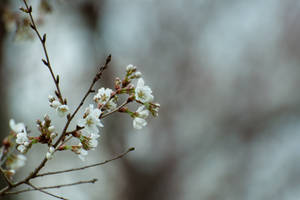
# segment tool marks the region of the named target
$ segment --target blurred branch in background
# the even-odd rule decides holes
[[[8,9],[9,5],[9,1],[8,0],[4,0],[0,2],[0,86],[1,84],[0,90],[0,94],[2,98],[0,108],[0,119],[2,122],[6,122],[8,121],[7,100],[7,95],[6,90],[8,89],[4,86],[8,85],[6,83],[6,77],[4,73],[4,61],[3,63],[4,57],[4,43],[7,31],[6,30],[6,24],[4,14],[7,9]],[[0,135],[0,140],[1,142],[6,135],[5,132],[8,130],[7,123],[2,123],[0,125],[1,134]],[[0,188],[3,188],[6,184],[5,180],[1,179],[0,184]],[[11,198],[6,198],[9,199]]]

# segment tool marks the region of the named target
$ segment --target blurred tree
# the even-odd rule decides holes
[[[6,89],[5,76],[3,72],[3,52],[4,42],[6,34],[7,33],[5,24],[8,22],[5,21],[4,15],[9,5],[9,0],[1,0],[0,3],[0,87],[0,94],[1,98],[0,111],[0,121],[4,123],[0,123],[0,132],[1,130],[0,137],[0,141],[4,140],[3,139],[7,134],[8,129],[7,124],[8,120],[7,101]],[[1,188],[6,185],[4,181],[1,176],[0,181],[0,188]],[[7,200],[13,198],[9,197],[6,197]]]

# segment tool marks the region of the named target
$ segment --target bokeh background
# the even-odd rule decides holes
[[[300,198],[300,9],[300,2],[296,0],[187,0],[56,0],[48,2],[50,6],[42,9],[39,1],[30,1],[34,9],[34,16],[39,19],[40,30],[47,33],[47,44],[54,71],[60,75],[62,91],[72,110],[79,103],[95,72],[108,54],[112,54],[113,60],[103,79],[97,86],[113,87],[113,77],[123,76],[127,64],[137,65],[161,106],[158,118],[149,120],[149,125],[141,131],[132,130],[132,121],[127,115],[117,114],[104,120],[105,128],[101,130],[100,146],[90,154],[85,164],[71,153],[59,153],[44,170],[65,169],[105,160],[133,146],[137,149],[124,158],[107,165],[84,171],[38,179],[34,183],[41,186],[98,178],[97,184],[71,187],[51,191],[71,199],[140,200],[276,200],[295,200]],[[9,132],[8,120],[12,118],[24,122],[32,130],[32,134],[36,133],[35,120],[40,119],[47,113],[52,116],[59,129],[63,123],[48,106],[47,97],[54,92],[54,86],[47,70],[40,61],[43,55],[39,41],[7,17],[7,12],[18,13],[11,17],[25,17],[17,11],[23,1],[1,0],[0,49],[1,139]],[[37,146],[29,152],[27,165],[18,173],[16,179],[22,178],[38,164],[47,151],[47,147]],[[4,198],[8,199],[37,200],[52,198],[38,192],[34,192]]]

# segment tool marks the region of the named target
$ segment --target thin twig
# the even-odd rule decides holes
[[[53,69],[51,65],[48,53],[46,46],[46,36],[44,33],[43,38],[41,35],[37,27],[32,15],[32,7],[28,5],[26,0],[23,0],[24,3],[28,12],[27,12],[29,15],[31,23],[31,28],[34,30],[38,37],[42,45],[46,60],[42,60],[45,65],[46,65],[50,72],[53,80],[56,86],[57,92],[57,96],[59,99],[61,104],[64,104],[63,95],[62,97],[61,91],[59,85],[59,80],[58,76],[57,79],[54,74]]]
[[[27,12],[30,18],[31,23],[31,27],[35,32],[37,35],[43,47],[44,55],[45,53],[46,60],[42,60],[44,64],[48,67],[49,70],[53,80],[56,86],[57,92],[56,90],[56,94],[62,104],[64,104],[65,103],[62,96],[59,85],[59,79],[57,75],[57,78],[56,78],[53,71],[48,54],[48,52],[46,46],[46,36],[44,33],[43,38],[37,28],[37,27],[32,15],[32,7],[28,5],[26,0],[23,0],[24,3],[26,8],[26,12]],[[15,187],[22,184],[26,183],[40,171],[44,166],[47,161],[47,160],[45,157],[44,159],[36,169],[28,176],[23,180],[15,184],[10,185],[6,190],[8,190],[12,187]],[[0,193],[0,195],[2,194],[4,193]],[[5,192],[5,189],[4,191],[1,192]]]
[[[129,103],[128,99],[127,101],[126,101],[119,106],[113,110],[104,114],[99,117],[101,119],[106,117],[118,111],[119,111],[119,109],[123,107]]]
[[[0,196],[4,194],[6,194],[4,193],[10,189],[10,187],[8,186],[5,187],[0,190]]]
[[[55,189],[63,187],[67,187],[81,184],[86,184],[90,183],[94,184],[94,183],[99,180],[95,179],[91,179],[93,180],[82,181],[66,184],[56,185],[52,186],[38,187],[36,188],[38,189],[32,188],[30,188],[22,190],[11,192],[6,192],[5,194],[9,195],[13,195],[22,193],[32,191],[38,190]]]
[[[74,137],[71,135],[70,137],[63,141],[60,145],[61,146],[65,144]]]
[[[64,138],[67,132],[69,125],[72,120],[84,103],[84,102],[88,96],[93,90],[93,87],[98,80],[100,79],[102,74],[107,67],[111,60],[111,55],[109,55],[106,59],[105,64],[101,67],[99,71],[94,78],[89,88],[79,104],[71,116],[69,117],[67,122],[64,128],[60,137],[54,145],[55,148]]]
[[[65,173],[75,171],[81,170],[97,166],[102,165],[103,165],[112,161],[119,159],[123,157],[130,152],[135,150],[135,148],[131,147],[133,148],[130,148],[125,152],[111,159],[98,163],[78,168],[74,168],[66,170],[57,171],[44,173],[40,174],[38,174],[34,177],[40,177],[50,175]]]
[[[12,186],[12,183],[6,175],[3,169],[0,167],[1,174],[2,174],[6,182],[9,186]]]
[[[36,190],[37,190],[48,195],[59,199],[66,200],[68,200],[66,198],[59,196],[53,194],[43,190],[39,188],[28,182],[29,183],[25,183],[30,186]]]

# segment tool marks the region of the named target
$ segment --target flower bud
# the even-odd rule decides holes
[[[50,134],[50,138],[53,139],[57,136],[57,134],[53,132]]]
[[[129,64],[126,68],[126,72],[129,73],[130,72],[134,72],[136,70],[136,66],[134,66],[131,64]]]
[[[142,75],[143,74],[139,71],[138,70],[135,74],[135,78],[140,78]]]
[[[50,126],[48,129],[50,133],[53,133],[55,131],[55,127],[54,126]]]

